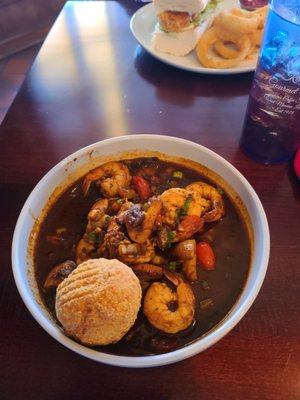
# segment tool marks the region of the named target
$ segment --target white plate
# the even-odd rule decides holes
[[[234,74],[254,71],[257,63],[257,57],[251,60],[245,60],[241,62],[239,66],[229,69],[220,69],[208,68],[201,66],[194,51],[184,57],[174,56],[169,54],[156,51],[151,45],[151,41],[152,33],[157,22],[156,12],[152,3],[150,3],[139,9],[132,17],[130,23],[130,27],[133,34],[142,47],[159,60],[166,63],[179,68],[199,73],[212,74]],[[239,7],[238,1],[234,0],[223,0],[223,2],[219,4],[218,9],[219,11],[235,7]]]

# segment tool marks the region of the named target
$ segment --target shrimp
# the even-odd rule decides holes
[[[180,215],[192,215],[201,216],[204,209],[205,209],[210,205],[206,199],[194,195],[194,193],[182,188],[172,188],[162,193],[161,198],[163,205],[162,224],[166,224],[171,227],[174,227],[177,222]]]
[[[82,238],[78,243],[76,247],[76,260],[77,264],[78,264],[91,258],[93,253],[96,251],[99,244],[100,239],[103,238],[104,233],[103,230],[107,225],[109,217],[106,213],[108,206],[108,199],[101,199],[94,203],[88,214],[88,222],[85,233]]]
[[[118,162],[109,162],[101,166],[90,171],[85,177],[82,186],[83,194],[86,195],[89,191],[91,184],[96,181],[99,181],[100,185],[101,191],[105,197],[113,197],[117,195],[121,197],[127,197],[127,193],[126,189],[129,188],[131,181],[131,176],[129,171],[126,165],[122,163]]]
[[[122,199],[118,198],[110,198],[109,201],[109,210],[111,213],[120,215],[120,214],[128,209],[133,203],[132,203],[125,198]]]
[[[154,254],[154,247],[152,243],[148,239],[148,241],[142,244],[138,243],[133,243],[127,239],[120,242],[117,252],[118,259],[125,263],[134,264],[140,264],[147,263],[153,258]]]
[[[94,203],[91,209],[88,214],[88,222],[86,230],[86,232],[92,232],[96,229],[99,228],[101,229],[107,224],[108,216],[106,212],[108,208],[108,200],[106,199],[101,199]]]
[[[132,243],[126,236],[121,225],[123,224],[124,214],[131,206],[133,204],[127,201],[122,205],[118,215],[110,219],[107,230],[102,243],[98,249],[98,253],[108,258],[117,258],[125,263],[134,264],[147,263],[153,258],[154,252],[154,246],[149,240],[143,243]]]
[[[155,222],[161,210],[162,206],[161,200],[157,198],[152,200],[148,209],[146,212],[142,212],[140,205],[133,205],[126,213],[125,219],[125,223],[129,237],[133,241],[141,244],[147,241],[151,235],[155,226]]]
[[[161,279],[163,276],[163,268],[159,266],[147,263],[143,264],[130,265],[132,269],[138,278],[140,282],[140,284],[142,288],[143,294],[145,294],[145,292],[149,286],[152,281],[156,281]]]
[[[204,222],[203,218],[200,217],[195,215],[186,215],[188,216],[183,217],[179,223],[176,230],[174,235],[173,242],[179,242],[188,239],[198,232],[203,228]]]
[[[172,188],[163,192],[161,196],[161,200],[163,204],[163,211],[161,221],[162,224],[166,224],[171,227],[175,227],[178,217],[180,211],[184,205],[188,195],[188,193],[185,189],[181,188]]]
[[[125,219],[127,212],[133,205],[134,204],[126,199],[127,200],[123,201],[119,209],[118,213],[116,217],[116,221],[121,225],[124,225],[125,223]]]
[[[210,201],[210,207],[206,210],[202,216],[205,222],[211,222],[215,221],[219,219],[223,216],[225,211],[224,208],[224,203],[222,197],[219,192],[215,188],[208,184],[203,182],[194,182],[186,187],[186,190],[194,195],[195,198],[203,198]]]
[[[167,264],[167,260],[165,258],[160,255],[156,253],[155,252],[151,260],[151,263],[155,265],[160,265],[158,266],[162,265]]]
[[[189,238],[199,231],[203,227],[204,223],[203,219],[201,217],[203,210],[207,205],[208,201],[199,197],[197,197],[192,193],[182,188],[172,188],[162,193],[161,198],[163,205],[161,217],[161,225],[158,230],[157,241],[159,247],[163,249],[167,247],[172,243],[185,240]]]
[[[156,282],[152,283],[147,292],[144,300],[143,311],[150,323],[156,328],[167,333],[174,334],[189,327],[193,321],[195,312],[195,298],[192,290],[189,284],[185,283],[182,279],[171,279],[177,284],[176,291],[173,291],[167,284]]]
[[[140,279],[148,281],[158,280],[162,278],[163,276],[163,268],[159,266],[151,264],[145,263],[143,264],[137,264],[131,267],[135,273],[139,278]]]
[[[116,258],[118,254],[118,248],[120,244],[121,243],[125,240],[126,240],[125,234],[122,232],[121,227],[117,221],[118,216],[114,216],[109,222],[108,227],[102,243],[99,247],[98,250],[99,254],[107,258]]]

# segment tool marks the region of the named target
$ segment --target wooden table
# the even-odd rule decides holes
[[[288,165],[266,166],[255,163],[242,154],[238,145],[252,74],[229,76],[209,76],[190,73],[175,69],[155,60],[138,46],[129,29],[129,18],[140,5],[132,0],[115,2],[111,1],[67,3],[46,40],[0,130],[0,183],[1,187],[0,264],[0,312],[1,318],[0,349],[0,399],[6,399],[164,399],[223,399],[295,400],[300,398],[299,321],[300,222],[300,187]],[[234,330],[212,348],[188,360],[172,365],[153,369],[135,370],[105,366],[85,359],[64,348],[40,328],[24,306],[14,284],[11,271],[10,248],[14,226],[23,203],[40,178],[61,159],[85,145],[110,137],[137,133],[154,133],[178,136],[203,144],[223,156],[241,171],[254,187],[261,199],[266,211],[271,231],[271,256],[268,273],[260,294],[251,309]]]

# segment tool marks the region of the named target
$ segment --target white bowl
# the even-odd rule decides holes
[[[171,137],[154,135],[133,135],[105,140],[91,145],[76,152],[63,160],[47,173],[34,189],[28,198],[20,214],[14,233],[12,248],[12,262],[15,281],[23,301],[37,322],[54,338],[68,348],[90,359],[113,365],[131,367],[149,367],[173,363],[190,357],[208,348],[227,334],[240,320],[251,306],[259,291],[264,279],[268,264],[270,245],[269,230],[266,216],[259,198],[247,180],[229,163],[215,153],[202,146],[186,140]],[[173,156],[182,157],[200,163],[222,177],[239,195],[249,213],[254,234],[253,249],[250,271],[242,293],[233,307],[228,314],[218,325],[205,335],[186,347],[168,353],[157,355],[136,357],[120,356],[103,353],[81,345],[65,335],[51,317],[40,300],[33,272],[32,245],[35,235],[34,227],[36,220],[41,214],[50,196],[57,192],[96,165],[107,160],[117,153],[131,152],[134,150],[143,150],[163,152]]]

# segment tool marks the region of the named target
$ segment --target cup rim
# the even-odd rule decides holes
[[[16,285],[21,297],[27,308],[35,319],[53,338],[66,347],[81,355],[93,360],[111,365],[125,367],[139,367],[137,368],[160,366],[180,361],[202,352],[224,337],[242,318],[252,305],[263,283],[268,265],[270,249],[270,236],[268,224],[265,212],[258,196],[248,181],[233,165],[213,151],[201,145],[185,139],[165,135],[139,134],[111,138],[96,142],[80,149],[63,159],[47,172],[32,190],[23,207],[18,218],[14,232],[11,252],[13,273]],[[238,299],[223,320],[204,335],[193,342],[177,350],[162,354],[145,356],[127,356],[110,354],[95,350],[80,344],[65,335],[62,331],[42,310],[30,288],[22,279],[20,272],[24,266],[18,256],[18,250],[19,244],[22,240],[22,229],[25,217],[33,198],[38,194],[42,186],[48,179],[76,157],[80,157],[101,144],[112,144],[122,141],[135,141],[140,139],[170,142],[196,147],[200,152],[204,152],[221,164],[238,178],[252,199],[259,215],[263,233],[262,238],[264,242],[262,255],[260,262],[259,273],[256,277],[247,297],[239,305],[240,299]],[[241,294],[243,293],[247,284],[246,282]],[[250,267],[247,281],[251,271]]]

